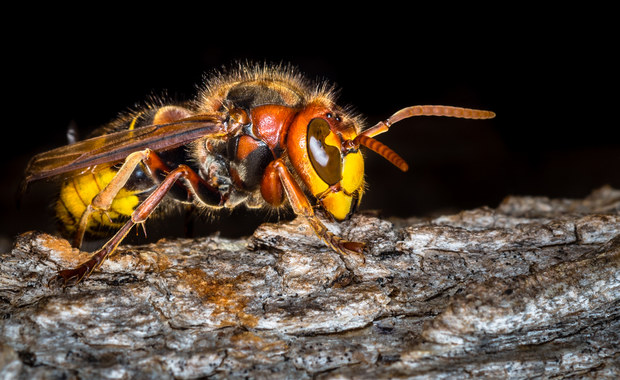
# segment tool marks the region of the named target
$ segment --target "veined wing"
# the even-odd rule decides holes
[[[222,120],[212,115],[197,115],[166,124],[151,125],[129,130],[123,130],[80,141],[70,145],[60,147],[37,155],[31,159],[25,173],[24,184],[37,180],[101,164],[124,160],[130,153],[148,148],[157,151],[162,151],[175,148],[205,136],[222,136],[226,134],[226,126]]]

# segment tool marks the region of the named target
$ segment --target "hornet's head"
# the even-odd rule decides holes
[[[286,145],[290,160],[296,172],[322,208],[339,221],[344,220],[354,212],[362,197],[364,190],[364,163],[362,154],[358,143],[353,143],[359,131],[359,127],[353,118],[340,111],[335,111],[327,107],[318,105],[310,105],[297,114],[291,125],[288,133]]]

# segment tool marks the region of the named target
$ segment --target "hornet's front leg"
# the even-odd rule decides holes
[[[275,170],[283,187],[287,197],[296,215],[303,216],[319,238],[325,242],[328,246],[341,255],[346,264],[349,257],[353,257],[359,263],[365,263],[365,258],[363,254],[365,243],[347,241],[329,231],[326,227],[316,215],[312,206],[306,196],[280,158],[270,163],[271,168],[267,170]]]

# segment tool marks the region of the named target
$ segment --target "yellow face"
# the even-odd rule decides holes
[[[336,220],[343,220],[348,217],[358,204],[361,199],[363,186],[363,172],[364,174],[363,159],[359,151],[355,153],[349,153],[343,158],[342,171],[342,179],[338,188],[338,186],[332,191],[330,187],[324,194],[315,194],[325,210],[329,212]]]
[[[328,212],[337,220],[343,220],[351,214],[359,203],[363,194],[364,182],[364,163],[362,154],[359,149],[345,148],[347,141],[352,141],[356,136],[355,128],[339,126],[330,113],[313,112],[299,117],[289,131],[288,143],[289,156],[297,172],[324,210]]]

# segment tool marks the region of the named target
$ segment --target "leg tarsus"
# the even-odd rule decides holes
[[[306,219],[317,235],[331,248],[338,253],[345,262],[350,261],[349,258],[353,258],[355,263],[359,265],[365,265],[365,257],[364,253],[365,243],[352,241],[348,241],[330,232],[322,222],[313,214],[312,218],[306,217]]]
[[[59,285],[63,287],[72,286],[76,285],[89,275],[101,265],[109,253],[104,254],[105,246],[93,255],[90,259],[76,267],[77,268],[63,270],[59,271],[56,276],[51,279],[48,283],[48,287],[54,287]]]
[[[365,243],[352,241],[340,240],[337,244],[338,249],[339,253],[341,251],[348,256],[352,256],[356,257],[360,264],[365,264],[365,257],[364,253]]]
[[[48,283],[48,287],[56,287],[60,286],[64,287],[77,285],[80,282],[86,277],[91,274],[94,269],[92,266],[88,265],[90,261],[84,263],[73,269],[62,270],[58,272],[56,276],[51,279]]]

